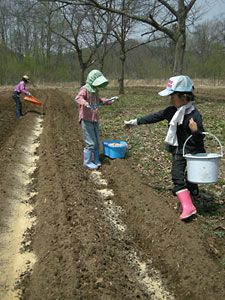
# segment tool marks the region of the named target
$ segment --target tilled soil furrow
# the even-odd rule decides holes
[[[0,134],[0,149],[5,145],[10,136],[14,133],[15,129],[19,123],[16,119],[15,116],[13,99],[12,101],[11,97],[11,93],[9,92],[1,92],[0,97],[0,101],[1,105],[0,110],[0,129],[1,127]]]
[[[44,129],[41,144],[40,172],[38,178],[40,198],[47,200],[43,207],[39,199],[40,206],[37,210],[42,217],[37,214],[41,230],[35,235],[36,245],[37,256],[43,257],[48,252],[48,260],[44,260],[37,265],[30,282],[41,284],[36,286],[34,294],[31,289],[30,295],[37,294],[42,299],[132,299],[136,298],[145,299],[155,299],[154,295],[149,294],[145,286],[138,283],[134,266],[129,265],[127,257],[135,250],[139,258],[147,263],[147,268],[150,275],[152,265],[161,272],[163,282],[173,293],[177,299],[216,299],[223,299],[224,293],[221,269],[205,249],[197,223],[180,223],[177,214],[162,196],[154,193],[152,189],[142,183],[143,179],[131,167],[127,160],[103,161],[102,171],[109,184],[108,187],[114,191],[113,202],[123,208],[122,220],[127,227],[127,232],[121,239],[105,216],[105,206],[89,176],[82,168],[82,142],[81,131],[77,122],[77,113],[73,102],[62,96],[60,92],[55,91],[49,98],[46,110]],[[46,222],[51,224],[51,228],[42,233],[46,227]],[[44,275],[48,269],[47,284]],[[43,255],[39,254],[39,249],[43,249]],[[37,277],[38,272],[41,276]]]
[[[150,188],[146,188],[144,181],[129,164],[129,161],[124,160],[122,161],[114,160],[109,164],[102,168],[103,175],[108,178],[109,183],[109,188],[113,189],[115,193],[115,201],[116,205],[120,205],[125,212],[123,219],[127,226],[128,234],[134,237],[135,245],[140,248],[145,258],[151,258],[153,266],[161,272],[162,276],[177,299],[194,299],[198,300],[203,299],[224,299],[225,294],[224,285],[225,274],[215,257],[210,254],[205,244],[203,235],[199,229],[198,219],[188,222],[181,222],[178,218],[178,211],[173,208],[176,202],[175,197],[167,199],[162,195],[161,197],[154,191]],[[172,205],[168,201],[172,201]]]
[[[33,205],[33,214],[36,218],[36,222],[29,234],[31,242],[28,248],[35,253],[37,260],[32,270],[22,275],[20,286],[23,293],[21,298],[25,300],[82,300],[97,299],[106,300],[161,299],[150,285],[155,283],[150,280],[157,272],[164,286],[175,299],[212,300],[221,300],[225,298],[224,289],[225,274],[215,257],[210,254],[199,226],[198,218],[186,224],[178,220],[178,214],[173,207],[176,200],[167,199],[164,194],[158,194],[146,184],[145,178],[140,176],[128,158],[124,160],[112,160],[104,158],[101,170],[102,180],[99,186],[82,166],[82,151],[83,145],[76,107],[70,96],[66,96],[58,89],[36,91],[36,95],[45,100],[44,111],[43,129],[37,153],[40,157],[29,189],[36,194],[27,201]],[[1,166],[7,173],[7,164],[15,164],[7,146],[14,147],[19,139],[28,131],[34,113],[41,113],[34,109],[34,111],[29,110],[20,123],[12,121],[15,126],[4,126],[7,137],[3,136],[3,143],[0,147],[3,157]],[[1,214],[7,218],[9,203],[5,203],[5,188],[1,186]],[[1,172],[0,183],[7,186],[7,174]],[[109,197],[103,197],[104,188],[111,191]],[[11,116],[12,111],[10,106],[7,113]],[[1,228],[5,224],[1,219]],[[1,124],[6,124],[5,119]]]
[[[77,123],[74,105],[71,101],[64,99],[60,93],[54,93],[54,97],[48,102],[44,124],[44,129],[41,140],[38,179],[38,192],[36,209],[38,222],[36,227],[33,246],[36,254],[39,259],[34,269],[24,293],[24,299],[130,299],[138,297],[142,299],[151,299],[144,287],[138,284],[129,267],[126,263],[125,255],[126,241],[119,241],[116,235],[112,231],[110,224],[106,222],[103,212],[103,204],[95,191],[95,187],[89,179],[89,175],[83,169],[81,160],[82,156],[82,141],[79,128]]]
[[[0,263],[1,267],[0,274],[0,298],[7,300],[17,299],[17,292],[14,288],[17,280],[22,273],[26,273],[27,269],[31,268],[36,256],[31,252],[26,251],[29,246],[30,240],[25,242],[25,233],[31,230],[32,225],[35,220],[31,216],[32,210],[32,206],[27,203],[27,201],[31,195],[29,189],[29,185],[31,181],[31,176],[36,167],[36,160],[39,158],[34,154],[38,145],[37,139],[41,132],[41,120],[31,116],[26,119],[26,122],[19,122],[14,131],[6,141],[1,150],[0,165],[1,163],[0,190],[1,191],[0,204],[1,208],[0,213]]]

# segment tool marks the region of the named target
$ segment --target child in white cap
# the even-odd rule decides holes
[[[81,124],[83,132],[83,137],[85,146],[83,152],[83,163],[84,167],[88,169],[93,170],[97,169],[101,165],[99,157],[99,147],[100,143],[99,138],[99,121],[98,110],[100,104],[105,105],[109,105],[113,103],[119,97],[113,97],[109,99],[99,97],[98,90],[105,87],[108,85],[108,81],[102,73],[98,70],[92,70],[87,77],[86,84],[80,88],[79,92],[75,98],[76,103],[79,105],[79,121]]]
[[[179,75],[181,76],[175,76],[170,78],[165,89],[158,94],[161,96],[169,96],[171,104],[172,105],[158,112],[136,119],[129,120],[124,122],[126,127],[131,127],[143,124],[147,124],[159,122],[164,120],[168,120],[168,131],[165,140],[166,148],[172,155],[172,169],[171,167],[172,180],[174,185],[173,190],[173,194],[177,196],[181,204],[182,212],[179,219],[183,220],[197,213],[196,207],[193,204],[191,195],[198,195],[198,188],[197,184],[194,184],[187,181],[185,173],[186,173],[186,161],[183,155],[183,146],[186,139],[191,135],[193,136],[188,141],[185,148],[187,152],[192,154],[201,153],[205,153],[203,140],[204,136],[202,133],[204,130],[202,123],[202,116],[193,104],[194,98],[193,89],[194,89],[192,81],[188,76]]]

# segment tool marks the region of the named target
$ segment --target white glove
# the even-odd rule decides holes
[[[128,121],[124,121],[124,125],[127,127],[137,126],[138,124],[137,123],[137,119],[132,119]]]
[[[112,97],[108,100],[114,101],[119,99],[119,97],[118,96],[114,96]]]
[[[118,96],[114,96],[108,99],[106,99],[104,103],[111,102],[113,103],[114,101],[119,99],[119,97]]]

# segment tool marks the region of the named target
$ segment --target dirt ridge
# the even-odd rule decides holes
[[[45,103],[45,113],[43,125],[43,132],[40,140],[38,169],[33,173],[33,182],[37,195],[31,199],[38,224],[32,229],[31,248],[35,253],[38,259],[31,273],[24,277],[22,283],[23,299],[28,300],[47,299],[101,299],[105,300],[138,299],[155,299],[153,293],[149,294],[145,287],[138,282],[136,275],[137,270],[127,263],[127,256],[131,249],[136,249],[141,260],[148,262],[146,267],[150,277],[152,264],[161,273],[163,282],[174,295],[175,299],[212,300],[216,299],[221,300],[225,297],[224,285],[225,273],[215,257],[209,253],[203,234],[199,229],[200,217],[190,223],[183,223],[178,220],[178,212],[174,209],[175,199],[166,198],[164,194],[157,193],[150,187],[146,185],[145,178],[138,174],[130,159],[122,160],[114,160],[104,159],[101,171],[108,184],[108,188],[114,191],[113,201],[124,210],[120,216],[128,231],[121,240],[104,215],[105,207],[95,185],[82,167],[82,139],[81,132],[77,119],[77,110],[71,98],[58,90],[40,90],[40,94]],[[5,131],[15,140],[14,132],[9,125]],[[9,155],[3,146],[0,150],[6,159],[10,159]],[[24,125],[32,115],[30,111],[22,120]],[[1,193],[1,203],[5,202],[4,197]],[[12,106],[7,109],[11,115]],[[19,134],[23,134],[22,126]],[[4,104],[7,99],[3,97]]]

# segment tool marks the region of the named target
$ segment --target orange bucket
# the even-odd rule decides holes
[[[24,100],[30,102],[35,105],[42,106],[43,105],[42,102],[33,96],[26,96],[25,95]]]

